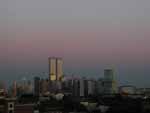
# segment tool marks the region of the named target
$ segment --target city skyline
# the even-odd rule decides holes
[[[1,10],[0,14],[0,80],[5,81],[10,81],[24,77],[31,78],[29,73],[35,73],[48,72],[47,58],[50,56],[56,56],[61,57],[65,60],[64,67],[64,72],[67,74],[72,74],[84,76],[99,77],[103,76],[103,69],[110,65],[114,65],[117,70],[117,77],[121,84],[131,84],[143,87],[149,87],[150,85],[149,81],[150,65],[150,31],[150,6],[149,8],[150,1],[144,0],[114,0],[110,1],[102,0],[77,0],[73,1],[67,0],[54,0],[50,1],[30,0],[22,1],[24,0],[1,0],[0,5]]]
[[[59,57],[48,57],[48,66],[46,71],[44,72],[36,71],[35,73],[33,72],[23,72],[19,74],[22,74],[22,77],[21,75],[17,76],[19,78],[14,78],[10,80],[1,80],[0,82],[6,85],[6,87],[7,87],[15,81],[17,81],[21,83],[21,82],[26,81],[33,81],[34,76],[35,77],[37,77],[46,78],[44,79],[55,81],[57,77],[52,77],[52,78],[50,77],[54,74],[51,75],[50,73],[51,71],[55,72],[56,71],[55,76],[59,76],[56,73],[58,73],[56,68],[58,64],[57,65],[57,61],[58,59],[61,65],[59,67],[61,71],[61,74],[63,71],[63,74],[62,75],[58,74],[61,76],[66,78],[71,77],[71,78],[73,77],[78,78],[82,78],[97,79],[101,79],[102,76],[105,76],[105,70],[113,70],[114,75],[116,75],[111,79],[115,79],[117,80],[117,84],[120,85],[135,85],[137,87],[148,87],[146,86],[141,86],[137,84],[133,84],[135,83],[131,81],[129,81],[129,79],[124,80],[123,79],[124,83],[121,83],[120,79],[119,81],[120,76],[118,76],[122,73],[119,73],[119,72],[115,65],[106,65],[100,68],[102,69],[99,70],[100,74],[99,72],[96,76],[96,74],[93,76],[91,76],[93,72],[89,73],[90,72],[83,72],[87,70],[84,70],[82,73],[80,69],[80,71],[75,71],[77,72],[69,71],[72,73],[66,73],[66,72],[64,73],[63,67],[61,62],[65,62],[63,60],[63,58]],[[49,68],[52,66],[52,64],[54,69]],[[51,65],[51,61],[55,61],[52,63]],[[67,72],[69,72],[68,70]]]

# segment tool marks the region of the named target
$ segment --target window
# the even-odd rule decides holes
[[[8,106],[11,108],[14,106],[11,104]]]
[[[8,109],[10,110],[14,109],[14,103],[13,102],[9,102],[8,105]]]

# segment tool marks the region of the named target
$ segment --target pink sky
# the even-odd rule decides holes
[[[150,49],[149,41],[150,43],[150,36],[149,29],[147,28],[137,28],[131,27],[127,26],[129,27],[119,27],[99,28],[92,28],[78,29],[70,28],[69,30],[65,29],[51,30],[44,30],[40,29],[36,30],[33,29],[22,31],[21,32],[16,30],[13,34],[11,38],[1,40],[1,51],[4,55],[5,58],[7,55],[13,59],[17,59],[18,60],[14,62],[21,62],[23,58],[24,59],[31,61],[36,59],[38,60],[42,59],[46,59],[49,56],[61,56],[68,60],[74,60],[74,62],[78,62],[82,61],[81,64],[87,63],[87,61],[91,63],[99,62],[104,63],[132,63],[148,63],[149,61],[150,53],[149,49]],[[7,49],[8,51],[5,50]]]

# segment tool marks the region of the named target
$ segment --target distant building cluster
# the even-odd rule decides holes
[[[63,93],[73,95],[71,96],[88,97],[89,95],[104,94],[112,94],[117,93],[117,82],[115,76],[114,70],[112,69],[105,69],[104,72],[104,78],[102,78],[98,80],[85,78],[86,77],[65,77],[63,74],[63,61],[61,58],[57,58],[53,57],[48,59],[49,61],[49,79],[43,79],[39,77],[35,77],[34,80],[34,94],[38,96],[45,95],[53,93]]]
[[[77,76],[71,77],[65,77],[63,73],[63,62],[62,58],[60,58],[50,57],[49,59],[48,57],[49,71],[49,75],[47,79],[42,78],[37,76],[38,77],[34,77],[34,84],[31,83],[31,81],[24,80],[23,79],[21,83],[14,82],[10,90],[10,92],[9,94],[15,97],[23,94],[30,94],[32,93],[36,95],[37,96],[47,95],[52,93],[56,94],[57,93],[62,93],[69,94],[73,96],[86,97],[99,94],[112,94],[117,93],[117,82],[115,77],[116,77],[114,70],[110,68],[111,69],[105,69],[104,72],[104,77],[97,80],[93,79],[93,78],[91,79],[83,77],[75,77]]]

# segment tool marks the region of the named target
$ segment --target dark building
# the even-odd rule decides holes
[[[48,91],[49,93],[49,90],[50,84],[48,79],[41,79],[40,84],[40,94],[43,95],[45,95]]]
[[[35,77],[34,80],[34,94],[37,96],[41,95],[40,94],[40,78],[39,77]]]
[[[117,93],[117,84],[115,76],[116,76],[114,70],[112,69],[105,69],[104,72],[104,93],[108,94],[112,94]]]
[[[73,91],[73,96],[78,97],[80,94],[80,84],[79,80],[75,79],[73,81],[73,89],[72,93]]]
[[[87,97],[88,97],[88,80],[85,79],[84,82],[84,87],[85,85],[84,92],[84,96]]]
[[[15,103],[16,99],[14,98],[7,98],[3,97],[5,98],[0,98],[0,113],[14,113],[15,105]]]

